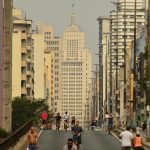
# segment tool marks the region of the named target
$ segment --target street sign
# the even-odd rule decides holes
[[[119,94],[119,90],[115,90],[115,94],[118,95]]]

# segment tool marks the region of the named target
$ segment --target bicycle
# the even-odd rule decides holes
[[[68,125],[68,120],[64,120],[64,130],[67,131]]]
[[[60,128],[60,121],[56,122],[56,130],[59,130]]]

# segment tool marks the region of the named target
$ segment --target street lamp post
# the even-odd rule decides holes
[[[115,92],[115,112],[118,113],[119,113],[118,106],[118,99],[119,95],[118,90],[118,26],[119,20],[118,19],[120,18],[118,18],[120,7],[120,2],[112,2],[112,5],[113,3],[116,7],[116,13],[117,19],[116,17],[117,21],[117,25],[116,30],[117,28],[116,35],[116,50],[115,48],[116,52],[116,86],[115,89],[116,87]]]

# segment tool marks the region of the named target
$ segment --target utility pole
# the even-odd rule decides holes
[[[108,60],[107,62],[108,58],[108,35],[110,35],[110,33],[103,33],[105,36],[106,43],[102,45],[105,45],[106,47],[106,51],[105,64],[105,79],[106,83],[105,88],[105,105],[106,103],[105,110],[105,115],[108,110],[108,72],[107,74],[108,70]]]
[[[96,86],[95,79],[96,81],[95,77],[94,78],[90,78],[92,81],[92,94],[93,92],[92,101],[93,99],[92,103],[93,107],[92,108],[92,120],[95,119],[95,115],[96,117],[95,113],[96,114],[95,110],[96,108],[96,104],[95,100],[96,102],[96,97],[95,92],[96,94],[95,90]],[[94,76],[95,75],[95,71],[91,71],[94,72]]]
[[[136,8],[137,0],[135,0],[135,9],[134,14],[135,12],[134,17],[135,15],[134,20],[134,71],[133,69],[134,75],[134,88],[133,103],[133,110],[134,114],[133,115],[135,116],[133,116],[135,119],[136,107],[136,26],[137,28],[136,24],[137,20],[136,22]]]
[[[126,98],[126,51],[127,53],[126,46],[126,0],[124,0],[124,110],[126,107],[126,101],[127,103]]]
[[[95,101],[96,105],[95,103],[96,107],[95,111],[96,113],[96,118],[98,114],[98,96],[97,85],[99,72],[98,70],[99,64],[95,64],[96,68],[95,77],[95,90],[96,98],[95,96],[96,102]]]
[[[116,9],[117,23],[116,22],[117,26],[116,31],[117,29],[116,34],[116,82],[115,97],[115,113],[118,113],[119,115],[118,104],[118,97],[119,93],[118,86],[118,22],[119,24],[118,19],[118,15],[120,7],[120,2],[112,2],[115,6],[116,4]]]
[[[110,111],[112,114],[113,108],[113,102],[112,91],[113,93],[112,88],[112,72],[113,74],[112,69],[112,18],[110,21],[110,28],[111,26],[110,31],[110,46],[109,50],[110,56],[110,65],[109,63],[110,67],[110,72],[109,76],[110,80]]]
[[[102,60],[103,56],[102,58],[103,52],[102,43],[101,39],[102,37],[101,33],[101,29],[99,28],[99,55],[98,53],[99,57],[99,123],[100,127],[102,127],[103,119],[103,69]],[[102,19],[101,17],[96,19],[98,20],[99,23],[99,26],[100,28],[102,21],[101,23]]]

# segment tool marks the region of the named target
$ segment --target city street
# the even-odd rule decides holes
[[[83,133],[82,140],[82,144],[80,148],[80,150],[119,150],[120,148],[121,143],[115,137],[111,135],[109,135],[103,132],[91,131],[86,131]],[[72,137],[72,134],[69,130],[68,132],[62,131],[54,131],[51,130],[47,131],[43,131],[40,137],[39,142],[39,150],[62,150],[63,146],[67,143],[67,139],[70,137]]]

